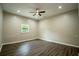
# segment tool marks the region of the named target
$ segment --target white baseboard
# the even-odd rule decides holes
[[[60,42],[54,41],[50,41],[48,42],[52,42],[64,45],[74,47],[79,48],[79,46],[71,44]],[[43,39],[45,38],[41,38],[39,39]],[[46,39],[45,41],[47,41]]]
[[[34,39],[24,40],[12,42],[4,43],[1,44],[4,45],[11,44],[23,42],[32,40],[36,40],[36,38]]]
[[[55,42],[55,43],[62,44],[68,46],[79,48],[79,46],[71,44],[59,42]]]
[[[71,44],[61,42],[53,41],[52,42],[64,45],[70,46],[74,47],[79,48],[79,46]],[[28,39],[30,40],[25,40],[13,42],[3,43],[2,45],[12,44],[17,43],[23,42],[26,41],[35,40],[37,39]],[[42,39],[44,38],[39,38]],[[49,42],[51,42],[50,40]]]

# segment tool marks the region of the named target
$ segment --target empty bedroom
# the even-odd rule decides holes
[[[79,24],[78,13],[79,13],[78,6],[79,8],[78,3],[0,3],[0,56],[78,56],[79,54]]]

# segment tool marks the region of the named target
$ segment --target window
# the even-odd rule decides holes
[[[29,25],[27,24],[21,24],[21,32],[29,32]]]

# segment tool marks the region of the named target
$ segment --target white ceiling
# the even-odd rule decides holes
[[[66,12],[73,9],[78,8],[77,4],[71,3],[4,3],[3,5],[2,3],[3,9],[4,11],[12,13],[23,16],[35,19],[43,19],[50,16],[53,16],[60,13]],[[33,14],[28,12],[35,11],[36,8],[39,8],[40,10],[44,10],[47,12],[43,14],[41,15],[43,16],[33,16]],[[62,9],[58,9],[58,6],[62,6]],[[22,12],[17,13],[17,10],[20,10]]]

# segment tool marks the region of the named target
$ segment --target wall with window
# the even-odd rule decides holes
[[[36,21],[32,19],[21,16],[9,13],[5,12],[4,13],[4,14],[3,25],[4,23],[3,28],[3,43],[13,43],[14,42],[15,43],[25,41],[37,39],[38,35],[37,34],[37,21]],[[21,29],[21,24],[25,24],[29,25],[29,32],[22,32]]]

